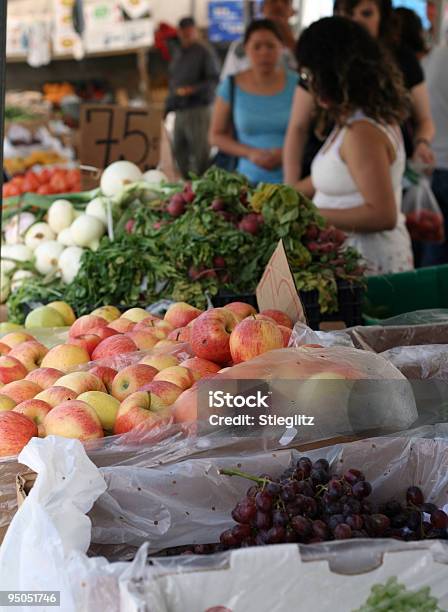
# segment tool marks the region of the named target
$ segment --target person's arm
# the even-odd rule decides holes
[[[209,144],[230,155],[250,159],[254,164],[267,169],[272,169],[274,167],[271,156],[268,152],[258,149],[253,148],[240,142],[235,139],[232,132],[231,119],[230,104],[218,95],[215,101],[209,129]]]
[[[319,211],[330,223],[343,230],[367,233],[391,230],[396,227],[398,213],[390,170],[392,155],[387,143],[387,138],[376,126],[363,121],[354,123],[346,132],[341,149],[341,155],[359,191],[364,198],[364,202],[361,206],[345,209],[319,209]]]
[[[301,170],[305,146],[307,141],[311,124],[314,107],[313,97],[309,92],[299,85],[296,90],[285,140],[283,151],[283,167],[285,183],[295,187],[301,175]]]
[[[309,198],[313,198],[315,192],[315,188],[313,184],[311,176],[307,177],[299,181],[294,185],[295,189],[304,195]]]
[[[415,148],[413,156],[414,160],[419,161],[427,165],[434,165],[434,155],[431,149],[430,144],[435,134],[435,129],[431,114],[429,96],[426,82],[422,82],[411,89],[411,95],[412,113],[415,124]]]

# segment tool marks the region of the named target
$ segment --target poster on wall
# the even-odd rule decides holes
[[[230,42],[240,39],[244,33],[246,16],[245,13],[245,2],[242,0],[210,0],[208,4],[208,34],[209,40],[216,43],[223,42]],[[262,0],[253,0],[249,6],[249,18],[260,16],[261,10]]]

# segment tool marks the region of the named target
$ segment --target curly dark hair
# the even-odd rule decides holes
[[[409,113],[409,99],[403,81],[403,77],[393,60],[362,26],[348,19],[341,17],[329,17],[317,21],[304,31],[297,44],[297,58],[302,77],[309,78],[309,88],[318,103],[325,102],[330,117],[337,123],[343,123],[345,119],[357,110],[361,110],[368,116],[382,123],[402,123]]]

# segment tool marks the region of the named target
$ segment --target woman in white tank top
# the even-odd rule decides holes
[[[401,211],[401,183],[405,167],[405,153],[399,124],[406,112],[406,95],[399,76],[374,40],[358,25],[346,19],[337,17],[320,20],[305,31],[298,44],[298,60],[303,72],[308,76],[310,89],[319,105],[325,108],[335,120],[336,127],[312,163],[311,176],[298,183],[297,188],[311,197],[323,216],[332,224],[348,233],[348,243],[361,253],[367,264],[367,274],[395,273],[413,268],[411,243]]]

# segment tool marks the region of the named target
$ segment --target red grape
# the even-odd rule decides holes
[[[407,502],[416,506],[421,506],[424,502],[424,497],[422,492],[420,488],[415,486],[412,486],[407,489],[406,496]]]
[[[256,494],[255,500],[256,506],[258,510],[265,513],[269,512],[272,508],[273,504],[273,499],[271,495],[265,491],[262,491]]]
[[[345,523],[342,523],[337,525],[333,532],[335,539],[350,539],[352,535],[352,531],[350,527],[350,526]]]
[[[446,529],[448,526],[448,517],[446,513],[444,511],[440,510],[435,510],[431,515],[430,520],[433,527],[437,529]]]
[[[359,481],[353,486],[352,491],[354,496],[358,499],[362,499],[369,496],[372,492],[372,488],[370,483],[366,481]]]

